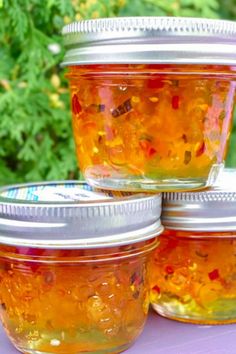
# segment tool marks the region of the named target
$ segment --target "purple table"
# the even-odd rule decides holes
[[[179,323],[162,318],[153,313],[151,313],[143,333],[134,345],[124,353],[131,354],[207,354],[236,354],[236,325],[208,326],[203,326]],[[0,354],[19,354],[8,341],[2,329],[0,329]]]

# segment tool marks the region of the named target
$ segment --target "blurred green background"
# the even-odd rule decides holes
[[[0,142],[0,184],[5,184],[28,181],[78,178],[78,174],[72,137],[71,122],[67,81],[64,77],[64,73],[59,66],[63,56],[63,47],[60,33],[63,25],[78,19],[118,16],[138,16],[142,15],[171,16],[187,16],[232,19],[236,19],[236,0],[79,0],[0,0]],[[228,166],[236,166],[236,118],[234,126],[227,163]]]

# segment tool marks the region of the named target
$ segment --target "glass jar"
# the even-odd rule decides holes
[[[153,256],[150,266],[151,286],[151,304],[158,314],[178,321],[205,324],[215,324],[236,323],[236,222],[235,218],[236,208],[236,189],[235,184],[236,170],[225,170],[217,188],[205,192],[187,193],[166,193],[164,197],[162,221],[166,228],[160,239],[160,245]]]
[[[188,18],[148,18],[109,19],[82,21],[65,26],[63,32],[67,49],[63,64],[69,67],[67,76],[70,82],[71,102],[76,153],[80,167],[85,177],[91,185],[107,189],[136,191],[143,190],[149,191],[193,190],[213,185],[224,162],[230,133],[235,90],[236,65],[235,54],[235,45],[236,24],[229,21],[203,20]]]
[[[2,217],[0,221],[0,317],[9,338],[19,351],[30,354],[63,353],[69,354],[88,353],[116,353],[127,349],[142,331],[147,315],[149,303],[149,287],[147,273],[147,267],[152,251],[158,246],[157,236],[162,230],[160,223],[160,196],[129,195],[121,196],[94,192],[86,184],[74,182],[25,185],[1,189],[0,194],[0,208]]]

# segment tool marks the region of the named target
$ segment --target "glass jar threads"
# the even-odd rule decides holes
[[[166,228],[164,233],[160,238],[160,245],[156,251],[151,264],[151,300],[153,308],[160,314],[169,318],[185,322],[208,324],[236,323],[236,195],[236,171],[226,170],[222,175],[219,185],[213,189],[204,192],[186,193],[168,193],[164,194],[162,221]]]
[[[136,196],[96,192],[84,183],[75,182],[34,184],[9,187],[0,189],[0,304],[0,317],[10,339],[18,350],[25,353],[35,354],[58,353],[74,354],[81,353],[116,353],[127,349],[141,332],[147,316],[149,301],[147,266],[151,253],[158,244],[157,236],[162,230],[160,223],[160,195],[151,196],[137,195]]]
[[[231,125],[232,113],[235,90],[235,57],[236,45],[235,40],[236,26],[234,22],[227,21],[185,18],[140,17],[132,18],[101,19],[76,22],[66,26],[63,31],[67,51],[62,65],[69,66],[68,77],[70,82],[74,137],[77,157],[83,174],[91,185],[107,189],[136,191],[143,190],[160,191],[191,190],[213,185],[224,162]]]

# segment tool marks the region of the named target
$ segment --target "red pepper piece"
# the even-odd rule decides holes
[[[147,81],[147,87],[151,89],[159,89],[164,87],[164,82],[162,80],[158,79],[151,79]]]
[[[149,141],[145,140],[141,140],[139,143],[140,147],[142,148],[146,155],[146,156],[150,158],[157,153],[157,150],[153,147],[152,146]]]
[[[172,108],[176,110],[179,109],[179,96],[176,96],[176,95],[172,97]]]
[[[218,279],[220,275],[219,276],[219,272],[218,269],[215,269],[209,273],[208,272],[208,276],[210,280],[214,280]]]
[[[159,295],[160,293],[160,289],[156,284],[152,289],[152,291],[157,292]]]
[[[172,266],[169,265],[165,267],[165,272],[168,274],[173,274],[174,272],[174,270]]]
[[[151,147],[149,148],[147,154],[148,152],[148,157],[151,157],[157,153],[155,152],[157,152],[155,148]]]
[[[205,144],[203,141],[197,150],[195,155],[197,156],[195,157],[198,157],[202,155],[205,151]]]
[[[74,94],[72,100],[72,110],[74,114],[79,114],[81,112],[82,108],[78,99],[78,98],[76,94]]]

